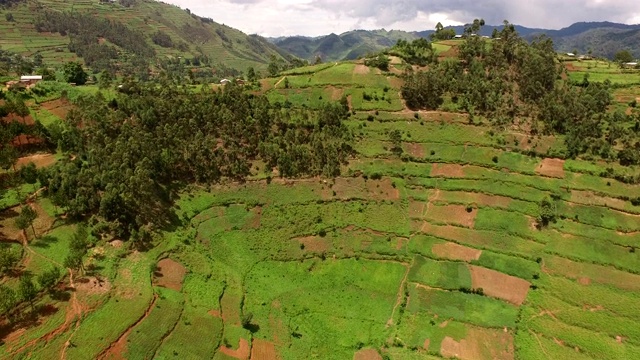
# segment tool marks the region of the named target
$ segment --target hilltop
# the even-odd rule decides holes
[[[157,59],[176,58],[180,57],[206,59],[212,64],[223,64],[227,67],[245,71],[248,67],[265,68],[273,55],[276,59],[289,60],[290,56],[259,36],[246,34],[236,29],[193,14],[187,9],[151,0],[121,0],[115,1],[87,0],[72,1],[54,0],[39,1],[29,0],[12,2],[0,9],[0,31],[2,35],[0,42],[2,49],[30,56],[39,52],[46,63],[54,65],[77,59],[79,46],[87,53],[94,53],[96,58],[112,57],[124,62],[126,55],[136,54],[151,62]]]

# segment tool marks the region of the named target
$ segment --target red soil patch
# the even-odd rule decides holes
[[[427,351],[428,351],[430,344],[430,339],[425,339],[423,346],[423,349]]]
[[[251,350],[251,360],[277,360],[277,355],[274,343],[265,340],[259,339],[253,339],[253,344]]]
[[[58,99],[51,101],[45,102],[41,104],[41,107],[52,113],[54,115],[62,119],[66,119],[67,114],[73,107],[72,103],[71,105],[68,100]]]
[[[331,95],[330,97],[332,101],[337,101],[341,99],[344,94],[344,90],[342,88],[338,88],[334,86],[330,86],[326,88],[329,90]]]
[[[509,360],[514,359],[514,342],[513,337],[510,333],[495,329],[480,329],[472,327],[468,327],[466,337],[458,342],[450,337],[446,337],[442,340],[440,351],[441,355],[447,358],[454,357],[464,360],[469,360],[484,359],[488,358],[496,360]]]
[[[370,68],[368,66],[360,64],[359,64],[355,66],[353,72],[354,75],[365,75],[369,73],[370,72]]]
[[[25,116],[24,118],[15,114],[16,113],[11,113],[4,117],[3,117],[1,121],[8,124],[8,123],[15,122],[21,123],[25,125],[33,125],[36,123],[35,122],[32,116],[30,115]]]
[[[16,167],[19,168],[26,165],[31,162],[35,164],[37,168],[48,167],[56,162],[55,155],[53,154],[41,153],[43,154],[35,154],[28,156],[19,158],[16,163]]]
[[[353,359],[356,360],[382,360],[382,356],[374,349],[364,349],[359,351],[354,355]]]
[[[248,341],[245,339],[240,339],[239,346],[237,350],[230,349],[224,346],[221,346],[220,349],[221,352],[226,355],[237,359],[241,359],[248,360],[250,355],[250,349]]]
[[[443,176],[441,177],[458,178],[464,178],[465,176],[464,169],[462,165],[454,164],[440,164],[434,163],[432,167],[431,174],[432,177]]]
[[[475,289],[482,288],[485,294],[493,297],[500,298],[519,306],[523,303],[527,296],[530,286],[528,281],[493,270],[488,269],[481,267],[469,265],[472,279],[472,287]]]
[[[111,288],[111,283],[106,279],[101,279],[94,277],[85,277],[77,280],[75,287],[76,287],[76,291],[87,294],[92,295],[101,295],[107,293]]]
[[[468,262],[479,259],[483,251],[459,245],[455,243],[448,242],[443,244],[435,244],[431,249],[433,254],[439,257],[452,260],[459,260]]]
[[[297,238],[296,240],[302,245],[304,246],[304,252],[325,252],[329,250],[331,244],[329,240],[325,238],[314,236],[309,236],[307,237]]]
[[[422,144],[418,143],[405,143],[405,149],[407,153],[416,158],[424,158],[425,156],[424,146]]]
[[[558,159],[546,158],[536,167],[535,172],[543,176],[559,178],[564,178],[565,174],[564,169],[564,160]]]
[[[474,209],[470,212],[467,211],[467,207],[463,205],[447,205],[445,206],[430,206],[425,215],[426,219],[432,220],[440,223],[455,224],[470,228],[474,227],[475,218],[477,214],[477,209]]]
[[[216,309],[212,310],[211,310],[207,313],[214,317],[219,318],[224,320],[220,311]]]
[[[323,198],[328,200],[336,198],[345,200],[352,199],[365,199],[377,201],[386,200],[397,200],[400,196],[399,190],[393,187],[393,181],[389,178],[384,178],[380,180],[366,180],[360,177],[355,178],[336,178],[334,183],[330,188],[326,186],[322,194]]]
[[[22,134],[18,136],[17,136],[13,139],[12,140],[11,144],[15,147],[22,147],[32,145],[36,145],[44,143],[44,140],[40,138],[28,135]]]
[[[156,272],[154,273],[155,277],[155,281],[157,285],[168,288],[173,290],[180,291],[182,286],[183,279],[187,271],[185,267],[181,264],[169,258],[165,258],[158,262]]]

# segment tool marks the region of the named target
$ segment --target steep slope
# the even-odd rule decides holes
[[[56,31],[41,31],[50,29],[41,27],[39,33],[37,25],[46,14],[71,12],[78,16],[89,15],[97,22],[111,22],[122,25],[144,43],[139,45],[153,49],[151,57],[179,57],[192,58],[196,56],[206,56],[214,63],[241,70],[250,66],[264,68],[272,56],[288,59],[289,55],[261,37],[254,35],[247,35],[238,30],[215,22],[211,19],[200,17],[176,6],[150,0],[76,0],[72,1],[56,0],[26,0],[0,9],[0,16],[3,20],[0,24],[0,46],[5,49],[27,55],[40,52],[47,63],[54,64],[76,59],[77,55],[68,50],[74,34],[63,29]],[[89,39],[97,44],[113,45],[116,51],[125,53],[129,50],[105,36],[105,38]],[[5,21],[10,15],[13,21]],[[76,37],[82,37],[82,31]]]
[[[297,36],[293,37],[275,38],[269,39],[275,44],[282,49],[304,59],[313,60],[316,56],[320,56],[323,60],[328,61],[351,60],[367,54],[376,52],[394,45],[399,39],[412,40],[418,37],[408,32],[394,30],[388,31],[382,29],[372,31],[360,30],[356,30],[343,33],[339,35],[333,34],[316,38]]]

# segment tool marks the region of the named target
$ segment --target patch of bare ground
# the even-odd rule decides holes
[[[68,100],[64,99],[56,99],[58,100],[48,101],[40,104],[41,107],[47,110],[56,116],[62,119],[66,119],[67,113],[74,107]]]
[[[354,178],[336,178],[334,184],[330,186],[326,186],[322,194],[323,198],[328,200],[337,198],[345,200],[350,199],[366,199],[378,201],[383,200],[398,200],[400,196],[399,190],[394,187],[391,178],[385,178],[378,180],[366,180],[360,177]]]
[[[472,286],[475,290],[482,287],[484,294],[505,300],[519,306],[523,303],[527,296],[530,286],[528,281],[512,276],[496,271],[477,266],[469,265],[472,279]]]
[[[334,86],[330,86],[326,89],[330,91],[330,97],[332,101],[337,101],[341,99],[344,94],[344,90],[341,88],[339,88]]]
[[[402,64],[402,60],[403,61],[400,57],[394,56],[390,56],[389,59],[389,64],[392,65],[397,65]]]
[[[252,216],[248,222],[247,221],[246,227],[252,229],[257,229],[260,227],[262,215],[262,209],[261,205],[251,209],[250,211],[252,215]]]
[[[430,175],[433,177],[439,177],[437,176],[452,178],[465,178],[464,168],[462,165],[456,164],[443,164],[433,163]]]
[[[475,249],[456,244],[456,243],[447,242],[443,244],[434,244],[431,250],[433,254],[441,258],[453,260],[459,260],[468,262],[479,259],[482,253],[482,250]]]
[[[56,162],[55,155],[46,153],[40,153],[18,158],[16,165],[16,169],[26,165],[31,162],[35,164],[37,168],[41,168],[49,166]]]
[[[588,205],[603,206],[607,207],[621,210],[625,210],[627,202],[621,199],[600,196],[593,193],[589,191],[585,191],[571,190],[571,201],[576,203]]]
[[[425,215],[425,218],[439,223],[454,224],[460,225],[469,228],[473,228],[476,216],[478,211],[474,208],[468,208],[463,205],[447,205],[443,206],[430,206]]]
[[[316,252],[320,253],[325,252],[329,250],[331,246],[331,242],[329,239],[317,236],[306,236],[308,237],[295,238],[301,244],[301,248],[306,252]]]
[[[213,309],[208,312],[208,314],[214,317],[219,318],[224,320],[224,319],[221,312],[217,309]]]
[[[383,359],[381,355],[379,354],[377,350],[373,349],[363,349],[355,353],[353,359],[356,360],[381,360]]]
[[[238,349],[234,350],[229,348],[225,346],[220,346],[220,352],[228,356],[238,359],[244,360],[248,360],[250,355],[250,349],[248,341],[245,339],[240,339]]]
[[[371,69],[367,66],[362,64],[358,64],[354,67],[353,74],[356,75],[364,75],[369,74],[370,70]]]
[[[252,343],[251,352],[251,360],[275,360],[278,358],[274,343],[266,340],[254,338]]]
[[[441,355],[448,358],[455,357],[462,360],[493,359],[496,360],[509,360],[514,359],[514,343],[513,336],[508,332],[496,329],[483,329],[472,327],[468,327],[466,337],[458,342],[450,337],[446,337],[442,340],[440,351]]]
[[[113,247],[118,249],[123,247],[124,243],[122,240],[117,239],[112,241],[108,243]]]
[[[543,176],[558,178],[564,178],[565,174],[564,169],[564,165],[565,161],[561,159],[546,158],[536,167],[535,172]]]
[[[405,151],[415,158],[424,158],[425,156],[424,146],[422,144],[418,143],[405,143],[404,145]]]
[[[108,279],[104,278],[99,278],[91,276],[76,280],[76,291],[80,293],[91,295],[99,295],[106,294],[111,288],[111,284]]]
[[[169,258],[166,258],[159,261],[156,267],[156,271],[154,272],[155,282],[158,286],[168,288],[173,290],[180,291],[182,286],[183,279],[187,272],[186,268],[181,264]]]
[[[429,349],[430,343],[430,339],[425,339],[424,343],[423,344],[423,349],[426,351],[430,350]]]

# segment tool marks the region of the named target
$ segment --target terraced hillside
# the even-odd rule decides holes
[[[429,359],[454,357],[464,359],[631,359],[640,357],[640,312],[638,308],[640,279],[640,207],[629,200],[640,197],[640,188],[606,177],[607,172],[637,174],[638,168],[624,168],[616,164],[552,158],[564,146],[562,137],[529,136],[512,129],[499,134],[479,121],[469,124],[467,114],[438,111],[408,111],[398,94],[401,80],[396,74],[405,66],[396,58],[387,74],[355,62],[335,63],[303,68],[263,82],[262,90],[270,100],[292,108],[319,107],[322,102],[345,97],[354,114],[345,122],[356,137],[356,153],[337,179],[272,179],[257,161],[247,183],[228,183],[208,188],[194,186],[179,198],[174,210],[185,226],[166,232],[153,249],[144,252],[132,251],[118,239],[98,240],[85,263],[86,275],[69,278],[69,285],[39,300],[37,321],[3,328],[0,358],[67,359],[145,358],[284,359]],[[39,239],[24,242],[23,268],[36,275],[61,262],[76,229],[62,220],[48,198],[35,201]],[[3,223],[5,235],[21,239],[10,215]],[[632,85],[616,106],[627,107],[628,97],[640,94]],[[552,211],[553,217],[546,227],[541,222],[541,210]],[[400,145],[391,141],[390,133],[401,133]]]
[[[289,56],[259,36],[249,36],[233,28],[197,16],[175,6],[151,0],[138,0],[125,2],[126,7],[115,1],[83,0],[77,1],[43,0],[28,0],[0,10],[3,20],[0,24],[0,45],[3,49],[30,56],[39,51],[47,64],[54,65],[76,59],[76,55],[68,50],[70,35],[36,31],[35,25],[39,16],[46,11],[69,11],[88,14],[100,20],[109,20],[124,24],[131,30],[141,32],[147,42],[161,59],[168,56],[191,58],[196,55],[206,55],[215,63],[244,71],[250,66],[265,68],[272,55],[280,58]],[[166,34],[176,46],[168,47],[159,46],[150,39],[158,30]],[[7,14],[13,15],[13,21],[4,21]],[[94,39],[104,45],[106,39]],[[176,45],[184,43],[185,47]]]

